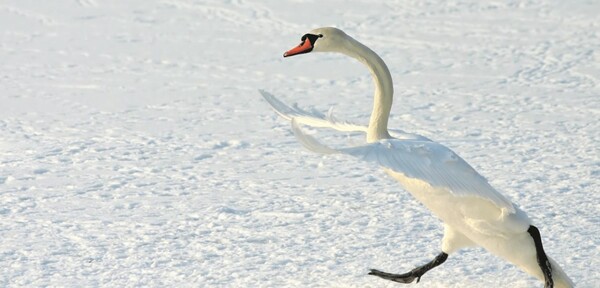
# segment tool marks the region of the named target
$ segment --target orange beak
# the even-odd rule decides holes
[[[291,49],[283,54],[283,57],[287,57],[305,53],[312,51],[313,47],[312,43],[309,39],[305,39],[304,41],[297,46]]]

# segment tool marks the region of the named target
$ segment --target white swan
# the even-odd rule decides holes
[[[313,30],[302,37],[300,45],[286,52],[284,57],[311,52],[339,52],[356,59],[367,66],[373,77],[375,83],[374,104],[368,127],[337,120],[331,114],[327,116],[287,106],[265,91],[259,91],[281,116],[292,121],[292,128],[299,141],[310,150],[321,153],[344,153],[381,165],[387,173],[400,182],[402,186],[444,222],[444,235],[441,246],[441,253],[430,262],[403,274],[392,274],[373,269],[369,274],[397,282],[405,283],[418,282],[423,274],[444,262],[451,253],[468,246],[480,246],[492,253],[516,265],[526,272],[543,281],[546,287],[573,287],[573,283],[557,263],[545,255],[539,232],[524,212],[496,190],[466,162],[447,147],[421,136],[398,131],[388,132],[387,126],[393,98],[393,86],[390,73],[384,61],[373,51],[338,29],[326,27]],[[366,132],[368,144],[356,147],[333,149],[322,144],[302,131],[298,124],[332,128],[337,130]]]

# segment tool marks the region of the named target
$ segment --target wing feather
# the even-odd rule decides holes
[[[486,179],[474,170],[469,164],[448,148],[419,135],[409,133],[399,130],[390,130],[397,139],[388,139],[377,142],[355,147],[336,149],[330,148],[304,132],[298,125],[302,124],[317,127],[332,128],[339,131],[356,132],[367,132],[367,127],[336,119],[331,112],[327,115],[314,111],[309,112],[297,107],[291,107],[278,100],[275,96],[263,90],[258,91],[280,116],[291,121],[293,132],[301,144],[311,151],[324,154],[339,153],[348,154],[366,161],[375,163],[411,178],[416,178],[426,182],[435,187],[441,187],[446,189],[456,196],[473,196],[487,199],[499,207],[513,213],[515,209],[511,201],[495,190]]]
[[[439,143],[428,141],[393,139],[387,139],[365,145],[347,148],[333,149],[321,143],[313,137],[307,134],[299,127],[297,122],[293,120],[292,125],[294,132],[300,143],[310,150],[319,153],[341,153],[350,155],[365,161],[371,162],[405,175],[410,178],[416,178],[426,182],[432,186],[444,188],[457,196],[474,196],[489,200],[498,207],[504,209],[513,214],[515,209],[511,201],[494,189],[483,176],[478,173],[465,161],[450,149]]]
[[[319,128],[329,128],[344,132],[361,132],[366,133],[368,127],[363,125],[359,125],[351,122],[338,119],[333,115],[333,111],[331,108],[326,115],[315,111],[310,112],[302,109],[296,106],[291,106],[287,105],[268,92],[260,89],[258,90],[263,97],[272,107],[278,115],[287,120],[294,118],[297,123]],[[431,141],[431,140],[423,136],[412,133],[408,133],[398,129],[390,129],[390,134],[394,137],[400,139],[410,139],[426,141]]]
[[[315,111],[311,112],[306,111],[298,107],[291,107],[282,102],[270,93],[263,90],[259,90],[263,97],[282,118],[289,120],[293,118],[299,123],[313,127],[324,128],[331,128],[339,131],[350,132],[366,132],[367,127],[340,120],[333,116],[332,110],[331,109],[327,116]]]

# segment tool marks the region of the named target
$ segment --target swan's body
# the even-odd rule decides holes
[[[465,161],[445,146],[418,135],[397,131],[388,132],[387,125],[393,98],[393,87],[390,73],[382,59],[373,51],[336,28],[318,28],[305,35],[301,44],[283,55],[288,56],[315,51],[343,53],[360,61],[368,67],[375,81],[374,105],[368,127],[337,120],[331,114],[326,116],[287,106],[265,91],[260,92],[281,116],[292,121],[293,131],[300,142],[310,150],[321,153],[345,153],[381,165],[387,173],[395,179],[419,201],[443,221],[445,228],[441,254],[429,263],[404,274],[393,274],[372,270],[370,274],[397,282],[408,283],[420,278],[428,270],[443,263],[449,255],[461,248],[469,246],[480,246],[494,254],[516,265],[528,273],[545,282],[546,287],[572,287],[573,283],[556,262],[546,256],[543,250],[539,233],[525,213],[495,189]],[[302,131],[298,124],[332,128],[341,131],[366,132],[368,143],[363,146],[333,149],[322,144]]]

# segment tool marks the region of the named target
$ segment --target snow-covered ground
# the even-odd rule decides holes
[[[321,26],[338,26],[379,53],[390,66],[397,92],[389,126],[421,134],[451,147],[526,212],[541,230],[547,253],[558,261],[579,287],[598,287],[600,280],[600,19],[599,1],[384,1],[363,1],[132,0],[126,1],[72,0],[4,0],[0,5],[0,286],[205,287],[404,287],[366,274],[370,267],[392,272],[405,272],[437,255],[442,234],[440,222],[376,167],[345,156],[319,156],[306,151],[294,140],[289,123],[278,118],[256,90],[266,89],[286,102],[323,111],[334,105],[339,118],[365,123],[370,113],[372,82],[366,70],[358,63],[340,55],[310,54],[283,60],[282,53],[296,44],[306,31]],[[542,283],[481,249],[468,249],[451,256],[446,263],[425,275],[418,287],[542,287]],[[323,131],[318,138],[350,144],[362,143],[363,138]]]

